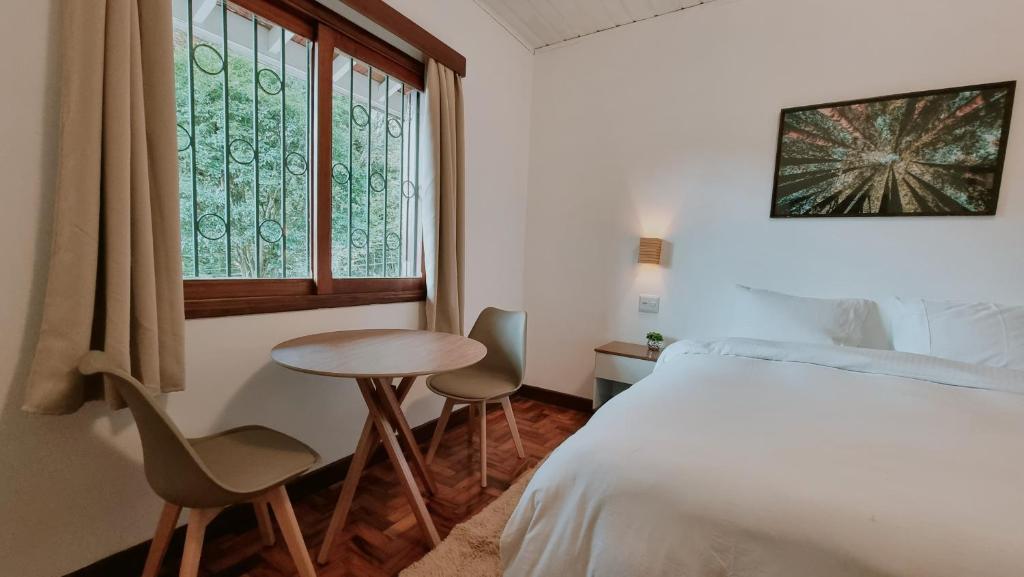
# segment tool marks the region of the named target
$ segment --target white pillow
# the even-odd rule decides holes
[[[732,336],[767,340],[851,346],[862,346],[865,339],[865,321],[876,308],[872,301],[857,299],[827,299],[802,297],[737,285],[737,293]]]
[[[991,303],[970,303],[901,298],[896,298],[887,308],[893,316],[891,323],[894,349],[898,351],[923,354],[953,360],[996,367],[1024,370],[1024,306],[1007,306]]]

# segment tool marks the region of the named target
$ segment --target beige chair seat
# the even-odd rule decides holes
[[[519,457],[524,458],[525,454],[515,421],[509,396],[520,388],[525,369],[526,329],[526,313],[488,307],[481,312],[468,337],[486,345],[487,354],[478,364],[451,372],[434,375],[427,380],[428,388],[446,399],[425,459],[427,463],[431,462],[438,448],[449,418],[456,403],[469,405],[470,422],[478,421],[480,434],[480,485],[487,487],[487,467],[486,416],[488,403],[501,402]]]
[[[496,399],[509,396],[520,388],[520,384],[514,375],[502,374],[473,367],[457,371],[435,375],[428,380],[427,385],[430,390],[442,396],[469,401],[478,401]]]
[[[318,453],[307,445],[285,434],[265,427],[252,425],[228,430],[211,436],[189,439],[189,442],[213,477],[227,488],[239,493],[248,494],[262,493],[268,489],[289,481],[316,465],[320,459]]]

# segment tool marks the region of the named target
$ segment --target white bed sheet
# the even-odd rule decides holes
[[[1019,577],[1024,568],[1024,394],[1024,372],[979,367],[902,353],[736,339],[709,343],[680,343],[666,350],[654,373],[605,405],[585,427],[556,450],[534,476],[502,535],[501,552],[506,577],[844,577],[851,576],[950,577]]]

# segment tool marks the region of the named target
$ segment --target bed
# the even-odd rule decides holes
[[[704,342],[679,342],[665,350],[654,373],[605,405],[582,430],[561,445],[537,471],[501,536],[501,555],[506,577],[845,577],[849,576],[1008,577],[1024,576],[1024,372],[895,351],[734,338]]]

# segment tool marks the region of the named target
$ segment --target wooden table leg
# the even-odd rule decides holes
[[[428,493],[437,494],[437,487],[430,471],[425,462],[424,456],[420,450],[410,427],[402,411],[400,403],[390,385],[377,380],[377,389],[381,403],[385,409],[400,438],[406,446],[413,459],[413,464],[421,478],[423,479]]]
[[[354,453],[336,505],[322,543],[317,559],[319,564],[326,564],[329,559],[330,550],[336,533],[344,527],[354,499],[361,475],[369,459],[378,445],[380,439],[375,429],[372,414],[365,421],[357,447]],[[397,388],[397,397],[399,404],[406,398],[414,383],[416,377],[407,377],[402,379]]]
[[[371,379],[377,386],[378,395],[382,395],[380,386],[385,385],[393,391],[397,401],[398,411],[402,415],[401,420],[407,423],[401,410],[401,406],[417,377],[413,376],[408,376],[402,378],[397,386],[391,386],[393,379]],[[430,472],[425,467],[422,469],[418,467],[414,469],[422,490],[430,494],[436,494],[436,485]],[[388,413],[384,417],[390,420],[399,436],[399,440],[418,451],[419,447],[414,437],[410,443],[406,441],[396,423]],[[387,409],[391,406],[383,396],[377,396],[381,401],[381,406]]]
[[[421,528],[425,532],[432,547],[436,547],[440,542],[439,536],[427,509],[417,483],[401,450],[394,432],[385,416],[385,412],[375,394],[373,381],[366,379],[357,379],[360,390],[368,407],[372,419],[390,460],[394,466],[401,485],[412,507],[413,512]]]
[[[399,403],[403,402],[415,381],[417,377],[411,376],[409,377],[404,377],[400,382],[397,388],[397,396]]]
[[[336,532],[344,527],[361,475],[370,456],[377,445],[379,438],[374,428],[372,417],[368,417],[364,423],[359,442],[351,460],[347,474],[329,525],[324,537],[317,560],[320,564],[325,564],[329,557],[329,552]]]

